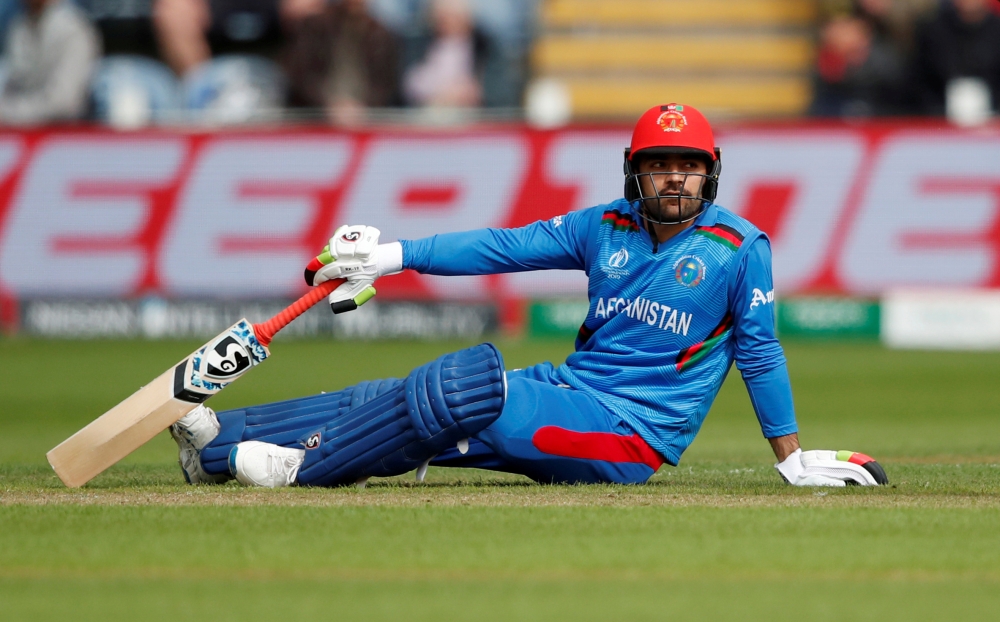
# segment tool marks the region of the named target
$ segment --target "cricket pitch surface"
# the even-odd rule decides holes
[[[370,482],[367,488],[254,490],[234,485],[195,487],[183,485],[173,444],[166,433],[81,489],[66,490],[45,463],[44,452],[148,380],[191,347],[189,342],[74,342],[0,339],[0,553],[0,618],[7,620],[224,620],[317,618],[343,620],[874,620],[993,620],[1000,609],[1000,366],[1000,353],[890,352],[870,343],[786,343],[803,445],[807,448],[848,449],[870,453],[887,469],[891,484],[882,488],[796,489],[781,483],[736,371],[731,374],[700,435],[677,468],[665,467],[645,486],[541,486],[519,476],[473,470],[431,469],[422,485],[410,475]],[[208,404],[223,409],[341,388],[363,379],[399,375],[434,356],[469,344],[461,342],[302,342],[278,339],[281,354]],[[566,357],[566,342],[500,342],[509,368]],[[347,347],[357,358],[340,362]]]

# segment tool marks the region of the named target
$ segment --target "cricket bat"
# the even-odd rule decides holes
[[[275,334],[300,315],[328,295],[345,281],[338,279],[321,283],[265,323],[254,324],[242,319],[47,453],[48,461],[64,484],[70,488],[80,487],[134,451],[271,355],[267,348]]]

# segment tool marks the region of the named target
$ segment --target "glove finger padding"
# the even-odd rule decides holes
[[[804,486],[841,486],[847,484],[873,486],[888,484],[888,479],[883,468],[872,458],[864,454],[847,451],[813,450],[804,452],[797,450],[784,461],[774,466],[789,484]]]
[[[348,281],[339,286],[329,295],[328,299],[333,313],[337,314],[356,309],[376,295],[376,290],[373,286],[373,279],[357,279],[359,280]]]
[[[854,483],[860,485],[874,486],[888,484],[888,479],[883,468],[871,457],[857,452],[824,450],[810,450],[802,453],[803,475],[818,474],[833,476],[843,480],[849,484]]]

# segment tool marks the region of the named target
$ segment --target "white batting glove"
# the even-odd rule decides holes
[[[362,278],[377,279],[377,253],[379,230],[368,226],[344,226],[338,228],[323,251],[310,262],[305,270],[305,279],[308,285],[315,286],[332,279],[344,278],[352,280]]]
[[[847,451],[813,450],[804,452],[798,449],[781,462],[774,465],[787,483],[798,486],[823,486],[844,487],[849,483],[858,485],[873,486],[888,484],[888,479],[882,467],[872,458],[861,453]]]
[[[342,226],[337,229],[327,245],[319,255],[311,260],[305,270],[305,279],[308,285],[314,286],[331,279],[344,278],[351,280],[374,280],[379,277],[401,272],[403,268],[403,256],[401,243],[378,244],[379,230],[373,227],[363,226]]]
[[[369,278],[357,278],[347,281],[340,285],[329,295],[328,299],[333,313],[337,314],[356,309],[376,295],[376,290],[373,286],[374,280]]]

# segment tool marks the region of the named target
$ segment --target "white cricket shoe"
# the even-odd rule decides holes
[[[219,434],[221,427],[220,423],[214,411],[206,406],[200,405],[170,427],[171,435],[179,447],[179,462],[186,480],[191,484],[210,484],[223,483],[230,478],[225,474],[208,474],[201,465],[200,458],[200,452]]]
[[[305,449],[288,448],[273,444],[257,441],[246,441],[238,444],[231,450],[229,457],[229,468],[237,480],[244,485],[277,488],[294,484],[299,470],[305,459]]]

